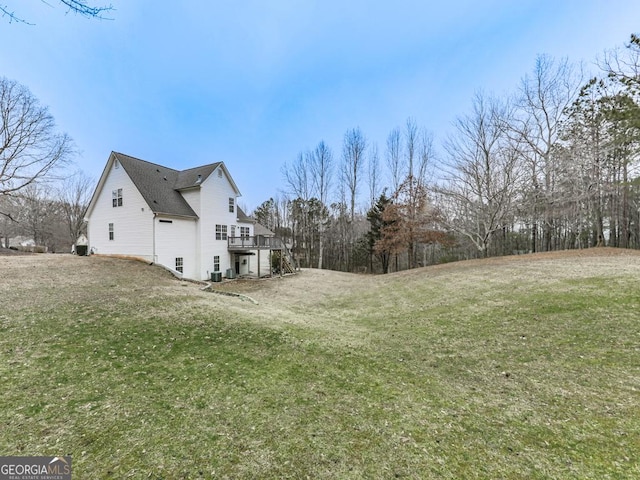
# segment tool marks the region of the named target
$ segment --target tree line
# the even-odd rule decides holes
[[[605,245],[626,248],[640,248],[640,179],[639,170],[640,114],[640,37],[632,35],[626,47],[605,52],[598,62],[600,74],[587,78],[581,65],[540,55],[531,71],[523,77],[512,95],[497,96],[479,92],[473,97],[470,111],[458,117],[449,136],[436,146],[433,135],[410,118],[403,125],[392,129],[381,146],[356,127],[345,132],[342,143],[336,150],[322,140],[282,166],[283,190],[252,211],[254,218],[289,243],[300,266],[352,271],[386,272],[453,260]],[[67,250],[83,230],[83,220],[93,183],[81,173],[67,174],[74,152],[73,141],[65,134],[57,133],[52,115],[22,85],[0,77],[0,247],[10,237],[24,235],[53,250]]]
[[[254,210],[253,217],[289,242],[300,266],[356,271],[385,272],[452,260],[607,245],[625,248],[640,248],[640,178],[638,174],[640,137],[640,38],[634,34],[624,48],[607,51],[598,61],[600,74],[587,78],[582,65],[539,55],[531,72],[523,76],[514,93],[500,97],[480,92],[473,97],[471,111],[457,118],[452,131],[435,152],[433,136],[409,117],[404,126],[391,129],[382,150],[358,128],[348,130],[337,153],[323,141],[283,166],[284,189]]]
[[[81,172],[68,173],[75,150],[71,137],[57,131],[54,119],[47,107],[41,105],[26,87],[5,78],[0,78],[0,117],[2,122],[0,126],[0,247],[10,248],[10,238],[24,237],[38,246],[45,247],[50,251],[68,251],[85,229],[84,216],[92,192],[94,181]]]
[[[82,235],[86,233],[85,215],[94,185],[94,180],[81,172],[77,172],[71,176],[51,182],[42,181],[30,184],[15,194],[0,196],[0,248],[11,248],[22,249],[22,241],[31,242],[38,248],[50,252],[63,252],[68,253]]]

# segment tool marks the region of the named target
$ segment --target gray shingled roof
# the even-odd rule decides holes
[[[273,236],[276,234],[261,224],[257,222],[255,222],[254,227],[254,235]]]
[[[254,224],[254,235],[275,236],[275,233],[270,230],[258,222],[252,217],[247,216],[245,212],[244,212],[239,205],[237,208],[237,218],[239,222],[245,222]]]
[[[198,186],[222,163],[218,162],[212,164],[201,166],[178,172],[178,178],[174,187],[177,190]]]
[[[197,218],[196,214],[177,189],[177,185],[181,185],[180,189],[196,185],[197,175],[202,175],[202,182],[218,164],[214,164],[187,170],[182,172],[120,153],[112,152],[123,167],[153,212],[181,216]]]
[[[247,216],[240,206],[237,206],[237,220],[243,222],[253,223],[254,221],[251,217]]]

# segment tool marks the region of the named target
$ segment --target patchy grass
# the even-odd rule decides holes
[[[162,270],[135,262],[95,257],[47,256],[0,257],[0,451],[5,455],[72,455],[76,478],[417,478],[639,478],[640,470],[640,256],[633,252],[603,250],[458,263],[376,278],[308,270],[294,277],[249,283],[232,282],[220,286],[252,296],[258,304],[199,291],[198,286],[174,280]]]

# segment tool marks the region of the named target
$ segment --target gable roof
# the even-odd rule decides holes
[[[207,179],[210,174],[223,163],[218,161],[217,163],[201,166],[178,172],[178,177],[174,186],[175,190],[180,190],[198,186]]]
[[[238,196],[241,195],[236,185],[223,162],[218,162],[180,171],[117,152],[111,152],[102,174],[95,189],[85,216],[88,220],[90,216],[98,196],[115,161],[120,163],[152,211],[157,214],[197,218],[197,215],[179,191],[192,188],[198,188],[214,171],[219,170],[225,174],[227,179]],[[246,217],[243,212],[242,216]]]
[[[267,237],[271,237],[275,236],[275,233],[264,226],[258,222],[255,222],[254,227],[254,235],[261,235]]]
[[[175,188],[181,172],[173,169],[149,162],[114,151],[111,156],[120,163],[153,212],[163,214],[197,218],[196,214],[180,193]]]
[[[246,215],[246,214],[238,204],[237,209],[237,219],[239,222],[254,223],[255,221],[250,217]]]

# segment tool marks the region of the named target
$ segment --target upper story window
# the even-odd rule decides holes
[[[118,207],[123,205],[123,199],[122,188],[120,188],[112,191],[112,206],[114,207]]]
[[[217,224],[216,227],[216,240],[227,240],[227,225],[221,225]]]
[[[250,235],[250,231],[249,227],[242,227],[241,225],[240,230],[240,236],[243,237],[249,237]]]
[[[235,199],[231,197],[229,199],[229,212],[232,213],[235,211]]]

